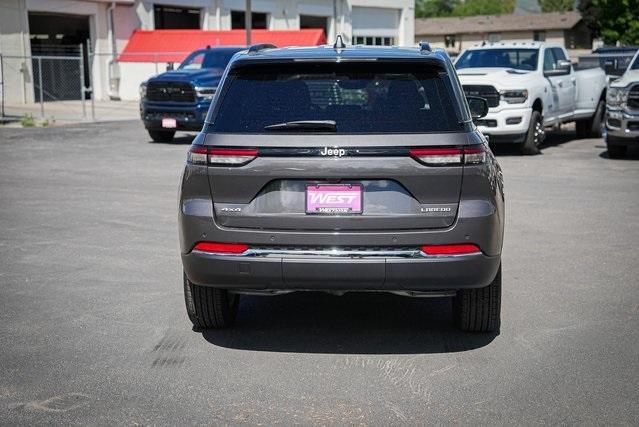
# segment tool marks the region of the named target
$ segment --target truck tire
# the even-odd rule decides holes
[[[234,323],[238,311],[240,295],[236,294],[231,294],[228,290],[196,285],[189,281],[185,273],[183,273],[185,302],[188,316],[194,326],[199,329],[220,329],[228,327]]]
[[[164,131],[152,130],[148,130],[148,132],[150,136],[154,142],[170,142],[174,139],[175,131]]]
[[[520,148],[521,153],[525,155],[534,155],[540,153],[539,147],[545,135],[543,127],[543,122],[541,114],[539,111],[533,111],[531,116],[529,129],[523,142],[521,143]]]
[[[600,100],[592,117],[587,119],[579,120],[575,122],[577,137],[580,138],[598,138],[602,136],[602,127],[605,111],[605,101]]]
[[[461,330],[471,332],[499,332],[500,324],[501,298],[501,264],[499,269],[491,284],[483,288],[459,290],[453,301],[455,322]]]
[[[612,144],[608,141],[607,140],[607,145],[608,157],[612,159],[622,158],[626,156],[627,152],[627,147],[623,145],[620,145]]]

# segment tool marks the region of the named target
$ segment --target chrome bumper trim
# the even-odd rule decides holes
[[[311,290],[313,291],[326,293],[337,296],[342,296],[348,293],[356,292],[357,293],[388,293],[400,296],[415,298],[430,298],[453,297],[457,294],[456,290],[413,291],[409,291],[387,290],[381,289],[376,291],[366,290],[342,290],[338,291],[324,290]],[[240,289],[236,290],[229,290],[232,294],[237,294],[255,296],[278,296],[296,292],[304,292],[305,290],[290,289],[274,290],[244,289]]]
[[[244,253],[243,256],[263,257],[270,256],[284,256],[288,257],[301,256],[324,257],[362,258],[367,257],[402,258],[418,258],[428,256],[419,249],[385,249],[373,250],[329,248],[325,249],[303,249],[257,248],[251,248]]]

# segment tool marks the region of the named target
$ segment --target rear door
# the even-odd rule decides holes
[[[216,222],[224,227],[283,230],[394,230],[444,228],[453,225],[457,214],[463,171],[463,148],[468,138],[459,121],[450,82],[443,70],[417,64],[363,63],[293,63],[252,66],[233,70],[210,117],[211,124],[205,142],[208,150],[209,176]]]

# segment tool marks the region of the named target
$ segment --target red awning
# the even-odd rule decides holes
[[[180,62],[192,51],[208,46],[244,46],[246,42],[246,30],[211,31],[199,30],[134,30],[127,44],[118,59],[123,62]],[[327,43],[323,29],[304,29],[291,31],[252,30],[252,43],[271,43],[278,47],[295,46],[313,46]]]

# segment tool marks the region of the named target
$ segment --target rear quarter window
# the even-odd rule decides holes
[[[335,120],[337,133],[423,133],[457,131],[461,129],[448,76],[441,70],[425,64],[370,63],[340,63],[256,65],[242,67],[232,71],[227,79],[218,101],[209,114],[210,131],[222,133],[273,133],[264,129],[270,125],[294,121]]]

